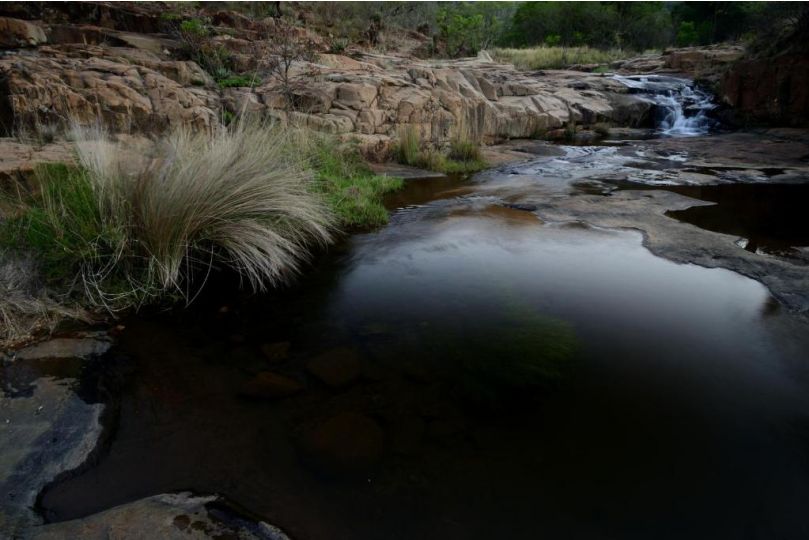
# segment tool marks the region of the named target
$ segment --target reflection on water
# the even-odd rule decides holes
[[[711,538],[805,538],[809,532],[805,505],[809,497],[809,378],[802,364],[808,349],[759,283],[728,271],[676,264],[651,255],[641,244],[641,234],[594,229],[582,224],[543,224],[533,213],[505,208],[449,179],[431,187],[447,197],[430,203],[429,188],[404,201],[386,229],[352,238],[295,288],[267,296],[239,299],[224,291],[182,314],[158,314],[129,321],[118,352],[131,355],[138,369],[121,403],[120,420],[108,453],[95,467],[46,491],[41,501],[51,519],[68,519],[153,493],[182,489],[221,493],[286,530],[294,538]],[[286,398],[259,400],[243,397],[245,385],[267,370],[300,386]],[[324,357],[333,361],[325,376],[320,368]]]

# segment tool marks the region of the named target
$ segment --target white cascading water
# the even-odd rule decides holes
[[[622,76],[614,74],[613,78],[631,89],[634,94],[656,106],[656,119],[657,127],[662,134],[676,137],[705,135],[715,123],[707,113],[716,107],[710,94],[696,87],[692,80],[666,76],[652,75]]]

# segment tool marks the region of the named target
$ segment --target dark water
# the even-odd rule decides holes
[[[809,246],[809,213],[806,206],[809,199],[809,184],[768,184],[756,183],[748,184],[735,183],[700,186],[664,186],[653,188],[672,191],[692,198],[715,203],[711,205],[696,205],[684,210],[670,211],[666,215],[707,230],[739,236],[739,245],[750,251],[792,257],[800,254],[794,248]],[[626,181],[621,187],[631,189],[650,189],[650,187]]]
[[[260,298],[222,289],[186,312],[153,314],[126,321],[118,353],[130,356],[136,370],[121,400],[111,444],[96,465],[44,492],[41,506],[51,521],[75,518],[148,495],[182,489],[222,494],[299,539],[458,538],[809,539],[809,346],[806,328],[780,309],[761,284],[729,271],[671,263],[642,248],[640,233],[594,229],[582,224],[543,224],[533,213],[505,208],[457,179],[414,182],[390,203],[400,208],[384,230],[347,239],[294,287]],[[305,441],[326,421],[349,413],[336,442],[356,451],[348,467],[315,457]],[[293,378],[305,389],[284,399],[256,400],[243,396],[245,383],[266,369]],[[305,369],[308,362],[322,353],[359,362],[347,383],[336,388],[325,384]],[[287,358],[264,357],[261,345],[290,342]]]

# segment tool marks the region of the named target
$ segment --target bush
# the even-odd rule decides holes
[[[212,135],[176,130],[155,145],[151,156],[136,158],[102,136],[91,138],[84,133],[77,136],[80,167],[46,166],[37,171],[42,190],[18,200],[17,217],[3,223],[3,240],[16,248],[33,251],[49,280],[61,282],[74,292],[80,292],[87,303],[116,310],[165,296],[189,297],[189,278],[196,272],[206,273],[215,265],[229,266],[239,272],[258,291],[288,278],[306,258],[310,247],[330,241],[332,218],[321,196],[313,192],[314,184],[305,164],[279,129],[241,121]]]

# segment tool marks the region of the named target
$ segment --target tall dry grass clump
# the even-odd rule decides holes
[[[0,249],[0,349],[10,346],[40,330],[51,331],[61,319],[68,318],[90,321],[88,314],[78,307],[60,302],[51,295],[37,280],[37,274],[34,262],[30,257],[20,257]]]
[[[257,291],[279,283],[294,273],[313,247],[330,241],[332,218],[329,209],[313,188],[313,178],[304,161],[280,128],[254,122],[238,121],[228,129],[210,134],[177,129],[155,143],[147,152],[136,154],[98,130],[75,130],[79,169],[44,167],[40,173],[41,191],[25,201],[16,221],[21,239],[44,261],[51,276],[72,276],[74,289],[81,288],[89,303],[115,309],[136,305],[163,295],[190,296],[190,276],[204,276],[214,265],[235,268]]]
[[[607,64],[616,60],[627,59],[638,55],[638,53],[621,49],[610,49],[604,50],[587,46],[573,47],[551,46],[540,46],[536,47],[516,49],[512,48],[498,48],[491,51],[494,58],[499,61],[513,64],[516,68],[524,70],[549,69],[561,69],[577,64]]]

